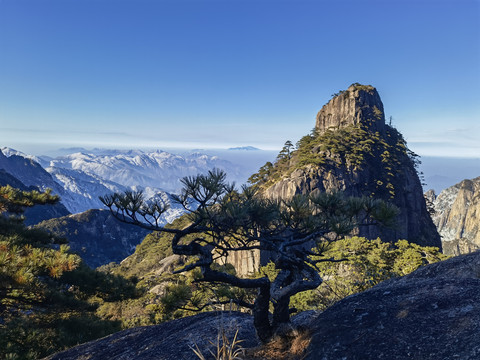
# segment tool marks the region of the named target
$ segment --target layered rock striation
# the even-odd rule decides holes
[[[444,190],[435,198],[433,198],[434,213],[432,217],[434,222],[440,234],[444,251],[447,255],[455,255],[467,253],[480,249],[480,177],[469,180],[464,180],[459,183]]]
[[[297,149],[287,156],[281,156],[273,166],[262,168],[262,178],[257,174],[251,178],[259,179],[256,183],[268,198],[288,198],[300,193],[305,194],[321,191],[340,190],[351,196],[367,196],[391,202],[399,208],[396,227],[392,229],[370,226],[359,229],[357,235],[373,239],[379,237],[385,241],[395,241],[399,239],[405,239],[420,245],[441,247],[440,238],[427,210],[421,183],[416,170],[417,158],[407,147],[402,135],[394,128],[386,124],[382,102],[378,93],[374,87],[354,84],[331,100],[318,113],[314,133],[306,136],[298,142]]]

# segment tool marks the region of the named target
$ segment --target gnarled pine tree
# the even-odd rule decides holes
[[[161,202],[145,202],[141,192],[129,192],[101,197],[102,201],[118,220],[149,229],[173,234],[172,247],[173,253],[190,257],[192,261],[176,272],[181,272],[199,268],[203,277],[200,281],[224,283],[241,288],[258,290],[254,303],[248,306],[252,309],[258,337],[264,342],[268,341],[282,325],[289,322],[290,311],[289,307],[290,297],[300,292],[318,287],[323,282],[317,271],[317,263],[337,260],[321,257],[325,240],[332,241],[352,232],[356,227],[379,222],[388,225],[397,213],[395,208],[381,201],[368,198],[346,198],[340,193],[321,193],[308,196],[298,195],[289,200],[283,201],[267,199],[258,195],[253,187],[243,187],[241,191],[235,190],[233,185],[227,183],[225,173],[214,170],[205,175],[184,178],[182,182],[184,186],[180,195],[174,196],[174,200],[182,205],[189,214],[190,222],[185,228],[177,229],[160,226],[159,218],[169,207]],[[267,252],[279,273],[272,282],[268,277],[246,278],[222,271],[215,264],[216,260],[233,252],[254,249]],[[269,316],[269,303],[273,304],[273,316]]]

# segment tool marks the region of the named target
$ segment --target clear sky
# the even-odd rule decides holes
[[[0,145],[33,152],[33,148],[82,146],[89,147],[204,147],[217,148],[250,145],[266,149],[279,149],[288,138],[295,142],[313,128],[317,111],[331,98],[331,94],[358,82],[375,86],[383,99],[386,116],[393,116],[393,123],[405,136],[411,148],[422,155],[480,157],[480,0],[352,1],[309,1],[225,0],[221,1],[101,0],[0,0]]]

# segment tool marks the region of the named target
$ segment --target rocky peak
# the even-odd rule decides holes
[[[354,84],[347,89],[334,97],[318,112],[315,133],[305,136],[298,142],[297,149],[288,156],[281,156],[273,166],[266,166],[251,178],[260,180],[254,184],[259,186],[264,195],[269,198],[279,199],[290,198],[296,194],[305,194],[335,190],[343,191],[347,196],[367,196],[384,200],[392,203],[398,207],[397,226],[392,230],[373,225],[360,228],[358,235],[373,239],[379,237],[383,240],[394,242],[399,239],[405,239],[423,246],[432,246],[441,247],[440,238],[427,209],[420,180],[416,171],[415,155],[408,150],[406,142],[398,131],[385,123],[383,104],[378,93],[374,87]]]
[[[427,202],[433,203],[436,199],[437,195],[436,196],[435,190],[431,189],[424,193],[424,196]]]
[[[368,129],[374,132],[385,133],[385,120],[383,104],[377,91],[372,85],[362,85],[355,83],[350,86],[347,90],[339,92],[318,112],[316,119],[316,130],[321,133],[329,129],[336,129],[350,125],[363,125]]]

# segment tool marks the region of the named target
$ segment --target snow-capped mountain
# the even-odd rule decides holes
[[[32,160],[44,167],[48,166],[49,162],[51,158],[46,156],[42,156],[40,157],[28,154],[26,154],[20,151],[10,148],[6,147],[2,147],[0,150],[7,158],[9,158],[13,155],[19,156],[28,159]]]
[[[71,213],[79,213],[91,209],[99,209],[104,207],[98,197],[114,192],[122,192],[128,189],[121,185],[98,177],[89,175],[80,170],[76,170],[52,167],[47,167],[46,171],[52,176],[55,181],[63,187],[64,193],[61,197],[61,201]]]
[[[158,198],[170,205],[170,209],[162,216],[165,223],[172,221],[183,213],[185,210],[171,200],[170,192],[178,192],[182,186],[180,179],[186,176],[192,176],[216,168],[224,170],[229,174],[231,182],[246,175],[241,173],[240,167],[214,156],[192,153],[182,156],[158,150],[149,152],[134,150],[127,151],[94,149],[90,152],[84,151],[53,158],[31,156],[9,148],[2,148],[0,152],[4,155],[6,171],[13,174],[27,185],[35,185],[43,190],[50,188],[61,197],[61,201],[70,213],[79,213],[91,209],[98,209],[105,208],[98,197],[115,192],[122,192],[128,189],[142,190],[146,199]]]
[[[6,148],[2,148],[0,152],[0,169],[4,169],[5,171],[19,180],[27,187],[33,186],[38,188],[40,190],[44,190],[48,188],[52,189],[54,193],[63,196],[64,192],[63,186],[57,183],[47,171],[37,162],[35,157],[27,155],[12,149]]]
[[[217,157],[194,153],[183,156],[173,154],[163,151],[144,152],[139,150],[130,151],[107,151],[103,153],[81,152],[59,157],[51,160],[47,170],[55,168],[78,170],[91,176],[126,186],[136,186],[157,188],[169,192],[178,192],[181,188],[180,179],[186,176],[191,176],[200,173],[205,173],[209,170],[215,168],[224,169],[233,181],[240,171],[238,166]]]

